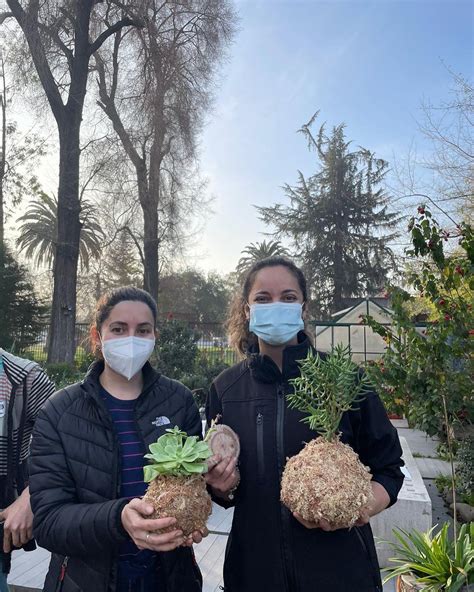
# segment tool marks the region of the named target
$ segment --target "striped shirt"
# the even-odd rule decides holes
[[[35,362],[15,356],[0,348],[0,478],[6,478],[9,465],[16,472],[18,468],[12,465],[12,461],[25,466],[29,453],[32,430],[38,413],[45,402],[55,392],[55,386],[40,366]],[[0,500],[0,505],[4,504],[6,500]],[[15,393],[13,401],[11,396]],[[9,453],[13,456],[8,458]]]
[[[121,484],[120,497],[132,499],[143,496],[148,485],[144,482],[143,468],[146,462],[144,456],[146,452],[144,443],[139,433],[135,417],[135,406],[136,400],[122,400],[113,396],[101,387],[100,394],[111,416],[116,434],[120,444],[121,460]],[[119,566],[119,579],[132,581],[148,572],[151,567],[155,562],[156,554],[149,550],[139,550],[130,538],[120,547]]]

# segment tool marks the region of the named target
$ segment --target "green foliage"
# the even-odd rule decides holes
[[[159,336],[157,342],[157,352],[158,356],[157,365],[157,369],[165,375],[176,380],[181,380],[182,376],[194,371],[198,350],[197,342],[199,337],[186,322],[175,320],[168,320],[159,322],[158,327]]]
[[[393,314],[391,327],[384,326],[370,317],[366,317],[367,324],[387,342],[386,354],[377,363],[368,367],[368,372],[383,399],[397,402],[399,410],[407,416],[410,422],[431,435],[442,432],[446,412],[449,426],[454,421],[462,422],[474,417],[474,404],[472,396],[472,385],[474,365],[474,344],[473,333],[474,321],[473,302],[474,280],[474,239],[472,229],[469,225],[462,224],[449,233],[441,229],[424,206],[419,206],[419,216],[411,220],[409,225],[413,247],[406,253],[418,262],[418,270],[410,273],[408,281],[415,294],[395,287],[389,289]],[[424,332],[415,327],[410,316],[408,306],[418,295],[423,296],[435,309],[435,321],[427,326]],[[449,256],[444,253],[444,246],[451,237],[458,240],[458,250]]]
[[[18,218],[20,235],[17,240],[18,247],[23,251],[28,259],[34,259],[38,265],[45,265],[52,269],[54,260],[55,246],[57,238],[58,203],[56,197],[40,192],[35,202],[31,203],[24,215]],[[97,220],[97,212],[94,205],[84,199],[81,202],[80,220],[81,224],[79,253],[81,268],[88,270],[90,257],[98,258],[101,253],[101,241],[104,235],[101,225]]]
[[[297,186],[285,185],[284,190],[289,204],[278,204],[268,207],[257,207],[260,217],[265,223],[275,228],[275,238],[287,237],[292,241],[296,258],[300,260],[313,291],[312,296],[315,312],[327,312],[342,309],[342,296],[374,295],[385,282],[388,271],[394,267],[394,256],[387,243],[398,234],[393,230],[398,222],[398,216],[388,211],[389,198],[383,193],[382,184],[388,164],[363,147],[352,152],[345,136],[345,128],[343,124],[334,127],[331,133],[327,135],[323,124],[315,138],[310,130],[317,113],[311,120],[299,130],[306,138],[309,150],[314,150],[318,158],[318,172],[307,178],[300,172]]]
[[[395,529],[394,534],[398,542],[389,542],[397,557],[390,559],[397,566],[384,569],[389,575],[384,582],[399,575],[412,574],[416,577],[418,583],[423,584],[425,592],[460,592],[463,586],[474,582],[474,523],[462,526],[457,537],[453,542],[448,539],[448,523],[444,523],[439,532],[433,535],[434,527],[424,534],[414,530],[409,533],[400,529]]]
[[[0,343],[3,348],[10,351],[19,352],[35,342],[43,327],[41,317],[46,311],[46,307],[41,304],[35,294],[34,285],[30,280],[26,268],[18,263],[10,253],[6,245],[0,245]]]
[[[149,482],[159,475],[163,475],[184,476],[196,474],[201,474],[207,471],[206,459],[212,455],[207,443],[199,440],[197,436],[188,436],[176,426],[174,429],[166,429],[167,433],[162,436],[154,443],[149,446],[150,452],[144,456],[150,460],[150,464],[144,467],[144,481]]]
[[[333,352],[324,359],[310,351],[305,359],[298,362],[302,372],[298,378],[289,381],[294,387],[294,393],[287,396],[290,408],[296,408],[307,416],[302,420],[308,423],[311,429],[317,430],[322,437],[329,441],[334,439],[343,414],[354,407],[363,397],[368,388],[368,382],[365,375],[359,376],[358,366],[352,362],[350,348],[339,345],[334,348]]]
[[[209,361],[205,356],[200,355],[198,360],[192,373],[182,375],[180,379],[188,388],[192,390],[197,405],[200,407],[204,406],[206,401],[210,386],[213,380],[224,370],[230,366],[224,362],[215,362]]]
[[[84,377],[84,373],[75,366],[73,366],[67,363],[52,363],[48,364],[42,364],[46,373],[53,382],[58,390],[79,381]]]
[[[277,256],[288,257],[290,256],[288,250],[278,241],[269,240],[267,243],[265,240],[261,242],[251,243],[242,250],[242,256],[239,260],[236,268],[236,272],[241,279],[251,267],[257,262],[267,258]]]
[[[471,499],[474,494],[474,438],[468,438],[460,443],[457,455],[457,472],[458,488],[462,496],[464,496]]]
[[[210,273],[206,275],[196,270],[188,269],[180,273],[164,275],[160,278],[160,291],[158,301],[161,314],[170,315],[185,315],[186,318],[196,322],[213,324],[221,322],[225,317],[231,294],[231,285],[227,278],[223,277],[216,273]]]

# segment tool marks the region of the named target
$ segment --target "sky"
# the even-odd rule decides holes
[[[405,157],[413,144],[419,154],[430,149],[418,131],[417,121],[421,120],[421,102],[428,99],[433,105],[450,99],[451,70],[471,79],[474,73],[474,3],[465,1],[397,0],[305,1],[247,0],[236,3],[240,18],[239,30],[221,71],[214,108],[203,134],[201,168],[209,183],[209,192],[213,197],[212,214],[207,215],[190,252],[189,263],[207,271],[229,272],[234,269],[243,248],[250,243],[267,239],[264,233],[273,230],[260,222],[255,206],[286,202],[281,186],[296,183],[298,169],[307,175],[317,171],[316,155],[308,152],[304,138],[296,132],[317,110],[321,111],[316,123],[326,122],[329,128],[345,121],[347,138],[391,162]]]

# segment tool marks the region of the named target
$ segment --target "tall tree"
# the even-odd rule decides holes
[[[41,304],[35,294],[35,289],[26,269],[18,263],[4,244],[0,244],[0,284],[2,288],[0,292],[0,343],[4,348],[18,351],[34,342],[42,327],[41,317],[46,311],[45,307]]]
[[[441,204],[445,203],[448,208],[462,217],[465,213],[464,208],[469,207],[472,216],[474,163],[474,89],[472,81],[450,70],[451,78],[450,99],[435,105],[429,101],[423,101],[422,106],[422,117],[419,123],[420,131],[431,142],[432,154],[422,163],[435,174],[434,201]]]
[[[277,238],[287,236],[293,241],[295,253],[304,267],[313,289],[313,310],[319,314],[342,309],[344,297],[373,294],[380,289],[394,261],[394,257],[388,243],[398,235],[392,231],[398,221],[398,215],[389,212],[389,201],[381,185],[387,170],[387,164],[365,148],[350,152],[350,143],[345,140],[345,125],[336,126],[328,136],[323,125],[315,138],[310,130],[316,118],[317,113],[299,130],[307,140],[309,149],[315,151],[319,161],[320,170],[307,179],[300,171],[297,186],[284,185],[285,193],[289,200],[289,205],[277,204],[270,207],[257,207],[261,220],[276,228],[274,234]]]
[[[163,316],[204,323],[220,323],[224,321],[231,293],[227,280],[215,273],[204,274],[194,269],[188,269],[183,272],[163,275],[160,287],[159,310]]]
[[[4,57],[0,53],[0,200],[0,244],[4,243],[4,228],[7,217],[8,205],[12,208],[16,207],[25,196],[32,197],[38,194],[40,187],[36,176],[33,171],[37,162],[37,158],[44,154],[44,141],[30,130],[23,138],[19,135],[16,122],[12,120],[8,110],[11,105],[11,89],[7,83],[7,76]]]
[[[0,23],[11,17],[15,19],[22,31],[39,80],[57,124],[59,136],[58,234],[55,249],[54,285],[51,321],[51,337],[47,356],[50,362],[73,362],[75,345],[74,337],[76,309],[76,289],[81,225],[80,218],[79,178],[80,168],[80,132],[91,57],[111,35],[125,27],[140,24],[126,16],[122,18],[122,2],[111,0],[84,0],[72,2],[68,0],[6,0],[8,10],[0,14]],[[105,15],[108,24],[104,25]]]
[[[241,277],[248,271],[253,264],[268,257],[279,256],[289,257],[289,250],[283,246],[280,241],[268,241],[263,240],[262,242],[251,243],[244,248],[241,252],[242,256],[239,260],[236,269],[237,274]]]
[[[163,242],[171,240],[179,244],[182,215],[199,206],[200,187],[192,191],[192,197],[183,207],[186,185],[195,180],[197,175],[187,176],[187,172],[195,168],[197,160],[197,142],[205,114],[210,105],[215,71],[234,32],[235,15],[228,0],[197,0],[193,2],[162,2],[155,0],[142,0],[130,9],[131,18],[144,20],[145,26],[139,30],[117,32],[114,37],[96,56],[97,79],[99,91],[99,104],[110,120],[127,156],[135,169],[138,197],[143,216],[143,244],[144,286],[156,299],[159,288],[160,252]]]

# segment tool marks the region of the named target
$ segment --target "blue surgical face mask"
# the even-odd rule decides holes
[[[276,302],[274,303],[256,304],[250,305],[250,311],[249,330],[266,343],[272,345],[282,345],[287,343],[295,337],[299,331],[304,328],[304,322],[302,318],[302,303],[292,303]]]

